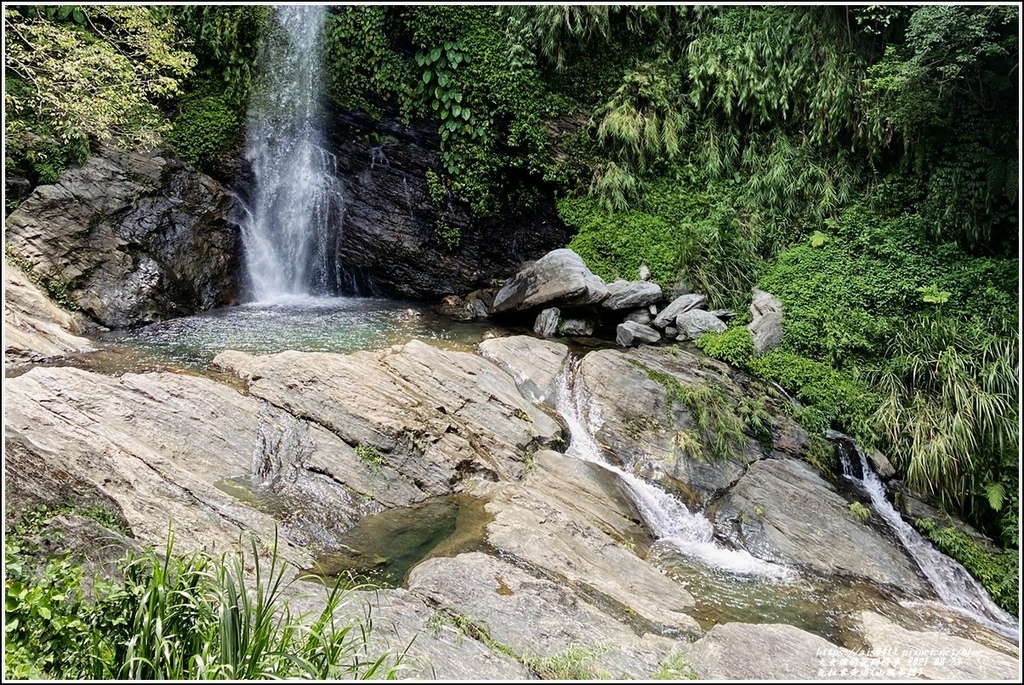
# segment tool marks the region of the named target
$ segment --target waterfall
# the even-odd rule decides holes
[[[594,412],[589,411],[585,389],[578,373],[580,358],[571,358],[561,379],[556,407],[570,432],[570,445],[565,455],[595,464],[612,473],[626,486],[626,490],[649,530],[658,541],[713,568],[744,575],[754,575],[777,579],[791,578],[794,574],[790,569],[758,559],[744,550],[732,550],[715,542],[711,522],[701,514],[691,512],[681,501],[661,488],[607,462],[593,435]]]
[[[936,594],[944,604],[1005,636],[1019,640],[1018,621],[995,604],[981,585],[962,565],[939,551],[904,520],[887,499],[884,485],[868,463],[864,453],[853,439],[834,431],[829,431],[827,437],[836,443],[843,476],[859,488],[870,500],[872,509],[885,521],[932,586]]]
[[[322,105],[322,37],[326,7],[310,5],[273,7],[272,25],[266,32],[258,54],[259,77],[251,98],[246,143],[246,158],[251,165],[254,180],[248,210],[242,225],[242,234],[249,300],[264,302],[291,296],[319,296],[337,294],[345,278],[337,259],[337,242],[344,210],[344,198],[336,175],[337,161],[325,148]]]

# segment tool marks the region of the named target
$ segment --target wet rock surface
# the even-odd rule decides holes
[[[71,301],[90,317],[108,327],[121,327],[186,315],[227,303],[234,298],[238,249],[236,228],[229,220],[233,200],[219,183],[188,166],[169,151],[158,148],[143,152],[130,152],[104,145],[80,166],[66,170],[55,184],[39,186],[5,221],[6,246],[43,279],[64,290]]]
[[[849,511],[849,503],[806,465],[797,460],[762,460],[752,465],[730,491],[708,509],[719,534],[761,558],[812,569],[823,574],[856,576],[917,593],[925,593],[925,586],[912,562],[900,548],[871,528],[857,521]]]

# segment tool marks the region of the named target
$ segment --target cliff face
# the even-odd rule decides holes
[[[182,162],[171,152],[160,148],[133,153],[104,145],[80,166],[65,171],[55,184],[38,186],[5,221],[6,248],[23,264],[93,319],[108,327],[122,327],[190,314],[233,301],[239,249],[237,230],[229,220],[232,198],[221,184]]]
[[[543,203],[539,209],[515,218],[474,220],[465,208],[454,204],[436,207],[429,196],[426,174],[439,168],[436,151],[439,143],[435,128],[425,123],[406,128],[389,121],[373,121],[351,113],[332,113],[330,149],[337,156],[338,172],[345,187],[345,209],[338,256],[362,291],[402,297],[430,299],[453,293],[465,293],[514,274],[523,261],[535,259],[569,241],[569,231],[559,219],[552,202]],[[462,235],[457,247],[449,248],[438,234],[437,223],[442,220]]]

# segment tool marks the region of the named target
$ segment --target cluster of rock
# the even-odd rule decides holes
[[[564,248],[552,251],[523,268],[492,296],[486,291],[475,291],[464,300],[450,295],[438,310],[442,314],[464,320],[517,313],[536,314],[533,324],[533,332],[541,338],[591,336],[597,331],[614,327],[615,341],[623,347],[698,339],[707,332],[725,332],[727,323],[736,313],[726,309],[707,310],[707,297],[697,293],[682,294],[668,302],[660,286],[650,280],[650,271],[641,266],[639,280],[629,281],[621,279],[608,283],[592,272],[575,252]],[[749,326],[757,352],[763,352],[778,345],[782,336],[782,308],[777,299],[762,290],[754,289],[751,307],[752,321]]]

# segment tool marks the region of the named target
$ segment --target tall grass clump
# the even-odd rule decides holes
[[[32,547],[18,531],[12,531],[4,548],[8,570],[5,588],[5,678],[158,680],[302,678],[320,680],[344,678],[394,677],[405,654],[371,654],[369,647],[372,624],[368,617],[341,620],[336,616],[349,591],[337,583],[328,593],[319,615],[294,615],[285,594],[292,580],[286,580],[287,567],[278,554],[276,541],[268,561],[262,558],[254,540],[249,553],[212,555],[204,551],[175,557],[172,535],[162,553],[152,550],[128,554],[120,565],[120,581],[96,579],[86,592],[82,567],[67,558],[50,559],[40,571],[31,564]]]

